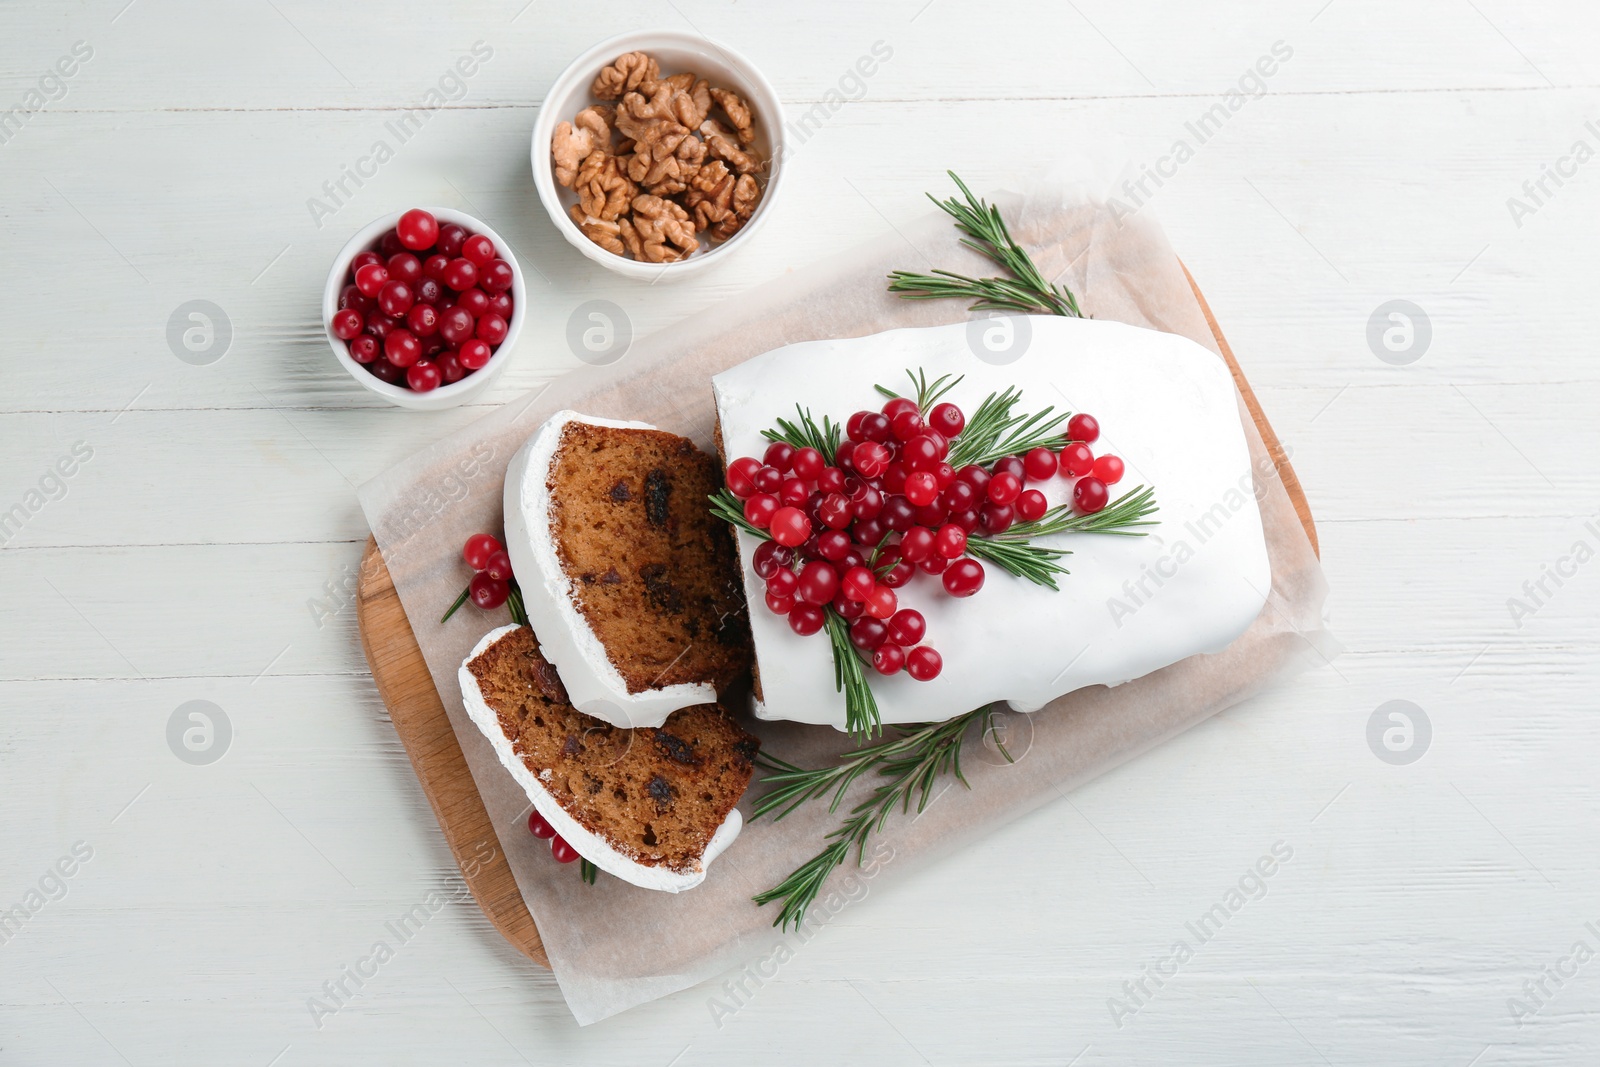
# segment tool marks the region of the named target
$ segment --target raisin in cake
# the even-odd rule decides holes
[[[677,709],[711,702],[750,666],[751,655],[748,625],[731,535],[707,510],[707,496],[722,485],[717,462],[686,439],[642,423],[613,421],[561,411],[542,426],[513,459],[507,474],[505,504],[506,543],[543,656],[555,665],[575,708],[621,727],[659,726]]]
[[[743,823],[736,805],[750,781],[759,742],[717,704],[700,704],[675,711],[660,728],[621,729],[574,709],[556,672],[541,654],[531,628],[513,625],[494,629],[481,640],[458,671],[466,709],[537,810],[576,851],[604,871],[638,886],[672,893],[690,889],[705,879],[707,865],[735,839]]]

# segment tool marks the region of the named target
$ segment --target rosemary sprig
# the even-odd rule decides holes
[[[773,813],[775,822],[808,801],[832,793],[829,812],[837,810],[850,786],[872,769],[881,777],[868,796],[852,808],[844,822],[827,836],[828,845],[779,884],[753,898],[758,905],[782,900],[782,907],[773,924],[786,929],[791,922],[799,925],[830,873],[854,852],[857,864],[862,862],[868,837],[881,830],[896,808],[909,814],[914,795],[919,815],[930,804],[936,780],[949,771],[964,785],[968,785],[960,767],[960,750],[966,730],[975,722],[982,722],[982,732],[992,732],[993,705],[938,723],[895,728],[900,735],[849,753],[835,766],[810,771],[764,753],[757,757],[764,768],[775,772],[761,781],[778,787],[758,801],[754,818]],[[1010,754],[1000,745],[1000,751],[1009,762]]]
[[[967,553],[975,558],[1002,568],[1011,574],[1055,591],[1060,590],[1054,577],[1070,573],[1056,561],[1071,554],[1070,550],[1035,545],[1025,540],[1017,541],[994,539],[972,536],[967,540]]]
[[[470,593],[470,583],[461,593],[443,615],[440,620],[440,624],[447,622],[450,617],[461,607],[465,604],[469,597]]]
[[[808,409],[803,409],[797,404],[798,423],[782,418],[776,420],[777,428],[763,431],[764,438],[769,441],[783,441],[797,448],[810,447],[822,453],[827,462],[832,463],[842,439],[842,428],[825,415],[820,426],[816,423]]]
[[[906,373],[915,387],[915,399],[919,409],[925,413],[947,393],[962,381],[965,376],[942,375],[932,383],[928,383],[925,370],[920,368],[915,371],[907,369]],[[875,385],[874,389],[882,395],[894,399],[901,395],[882,385]]]
[[[1012,574],[1053,590],[1059,590],[1054,577],[1069,573],[1058,561],[1071,554],[1070,550],[1032,544],[1033,538],[1066,532],[1113,534],[1127,536],[1145,536],[1145,531],[1136,528],[1159,524],[1148,517],[1159,510],[1152,488],[1140,485],[1095,514],[1078,514],[1066,505],[1056,506],[1038,520],[1016,524],[999,535],[968,537],[967,550],[971,556],[1000,567]]]
[[[825,611],[825,626],[832,648],[835,672],[836,688],[844,694],[846,710],[846,727],[853,739],[867,740],[876,734],[881,736],[882,728],[879,709],[863,669],[863,661],[849,638],[849,624],[829,606]]]
[[[529,625],[519,586],[513,578],[509,583],[509,590],[506,603],[513,622],[519,625]],[[470,595],[471,588],[470,582],[440,619],[440,624],[447,622],[459,608],[465,604]]]
[[[1026,251],[1014,241],[997,208],[974,195],[953,171],[947,171],[964,198],[941,201],[929,194],[929,199],[955,220],[957,228],[966,235],[960,243],[975,250],[1008,272],[1012,277],[975,278],[938,269],[932,275],[906,271],[891,272],[889,290],[909,299],[962,298],[972,300],[970,310],[992,310],[1083,317],[1075,297],[1069,289],[1046,281]]]
[[[1071,416],[1067,411],[1056,414],[1053,406],[1029,415],[1015,414],[1014,409],[1021,397],[1020,389],[1009,385],[1003,392],[991,394],[981,402],[962,432],[951,445],[948,463],[957,468],[969,464],[987,465],[1007,456],[1022,454],[1038,446],[1058,450],[1067,443],[1062,428]]]
[[[753,525],[745,518],[742,504],[729,490],[723,488],[708,496],[711,510],[714,516],[732,524],[741,530],[761,540],[770,539],[770,533]]]
[[[592,862],[585,858],[580,858],[580,876],[583,882],[590,885],[595,885],[598,869]]]

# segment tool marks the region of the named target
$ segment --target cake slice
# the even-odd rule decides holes
[[[486,633],[460,668],[459,679],[467,711],[542,817],[581,855],[609,874],[644,888],[678,893],[704,881],[707,865],[737,837],[743,822],[736,805],[752,777],[759,740],[742,729],[722,706],[708,702],[675,711],[660,728],[620,729],[574,709],[556,672],[540,651],[532,629],[512,624]]]
[[[505,503],[506,545],[523,590],[527,613],[546,659],[555,665],[575,708],[621,727],[658,726],[679,708],[709,703],[749,668],[752,656],[744,596],[730,531],[707,512],[707,497],[722,485],[719,464],[687,439],[641,423],[592,418],[563,410],[544,424],[514,458],[507,473]]]

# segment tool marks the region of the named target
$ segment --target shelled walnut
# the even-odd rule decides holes
[[[769,162],[757,149],[757,118],[739,93],[714,85],[690,71],[663,76],[656,58],[637,50],[620,56],[596,75],[590,91],[598,101],[556,127],[550,147],[556,181],[579,195],[569,214],[582,233],[607,251],[647,262],[672,263],[698,251],[701,232],[713,245],[727,241],[755,214]]]

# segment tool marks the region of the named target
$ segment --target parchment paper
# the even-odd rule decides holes
[[[809,928],[783,937],[771,926],[778,905],[757,908],[750,899],[815,854],[838,818],[816,802],[779,822],[747,820],[756,784],[742,803],[748,825],[699,888],[677,895],[639,889],[607,876],[585,886],[573,866],[558,865],[524,827],[529,804],[465,714],[456,680],[457,667],[481,634],[506,620],[465,608],[443,627],[436,620],[465,584],[459,547],[472,532],[502,529],[502,476],[515,450],[551,413],[569,407],[593,415],[648,421],[712,447],[712,374],[785,343],[963,321],[969,316],[962,301],[909,302],[885,293],[885,275],[895,268],[992,273],[985,261],[959,246],[949,218],[935,212],[922,221],[754,291],[639,342],[615,365],[578,370],[423,451],[361,487],[360,499],[568,1004],[583,1025],[772,955],[805,939],[871,879],[892,881],[931,857],[1017,817],[1252,694],[1285,669],[1333,648],[1322,629],[1323,580],[1317,560],[1256,429],[1241,404],[1273,571],[1269,602],[1248,631],[1221,654],[1191,658],[1115,689],[1092,687],[1061,698],[1033,716],[1010,716],[1004,727],[1014,765],[971,738],[962,765],[972,789],[950,788],[918,818],[892,818],[861,872],[849,864],[837,871],[808,917]],[[1057,193],[999,198],[1016,238],[1031,251],[1046,277],[1057,276],[1077,294],[1085,314],[1179,334],[1219,351],[1170,246],[1153,222],[1114,218],[1103,205]],[[750,722],[767,751],[804,766],[823,766],[850,744],[832,728]],[[886,381],[903,373],[897,365],[863,380]]]

